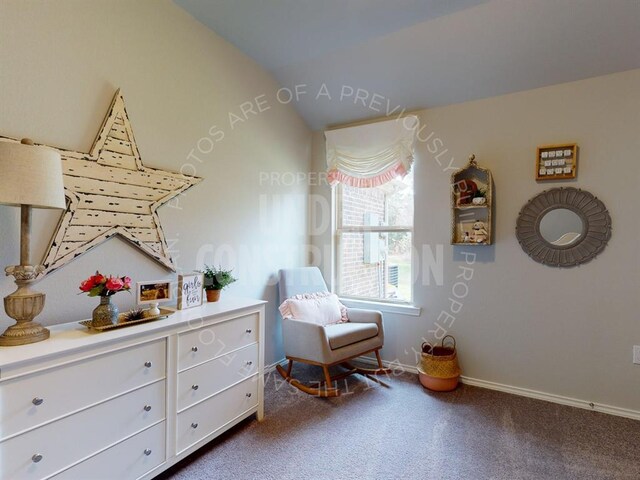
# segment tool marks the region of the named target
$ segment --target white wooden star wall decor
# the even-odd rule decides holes
[[[143,166],[120,90],[118,90],[89,154],[50,147],[58,151],[62,158],[65,192],[67,199],[67,208],[59,223],[43,262],[45,275],[61,267],[115,235],[119,235],[127,240],[170,270],[176,271],[157,213],[156,209],[203,179]]]

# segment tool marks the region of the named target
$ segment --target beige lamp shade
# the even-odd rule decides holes
[[[61,156],[58,152],[46,147],[32,145],[30,141],[24,139],[22,144],[5,141],[0,141],[0,203],[14,206],[27,205],[39,208],[49,208],[66,209],[63,180]]]

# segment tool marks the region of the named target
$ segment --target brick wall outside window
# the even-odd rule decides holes
[[[342,248],[340,294],[344,295],[380,298],[385,298],[385,292],[380,290],[386,286],[385,276],[386,274],[385,263],[382,256],[378,263],[364,263],[365,258],[364,249],[364,233],[342,233]],[[380,222],[385,222],[385,193],[376,188],[356,188],[342,185],[342,222],[344,226],[365,226],[365,213],[371,213],[376,214]],[[379,238],[379,234],[368,234],[374,239]]]

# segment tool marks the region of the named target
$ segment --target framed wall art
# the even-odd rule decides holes
[[[203,301],[203,273],[192,273],[194,274],[178,275],[178,299],[177,308],[180,310],[196,307],[202,305]]]
[[[566,180],[576,178],[578,162],[577,156],[578,150],[577,144],[559,144],[557,145],[551,145],[541,146],[537,148],[536,161],[536,181],[553,180]]]

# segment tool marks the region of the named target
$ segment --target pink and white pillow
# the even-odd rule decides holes
[[[325,326],[335,324],[348,322],[347,309],[344,305],[340,303],[337,295],[330,292],[319,292],[308,294],[300,294],[287,299],[280,305],[279,310],[284,318],[292,318],[298,320]]]

